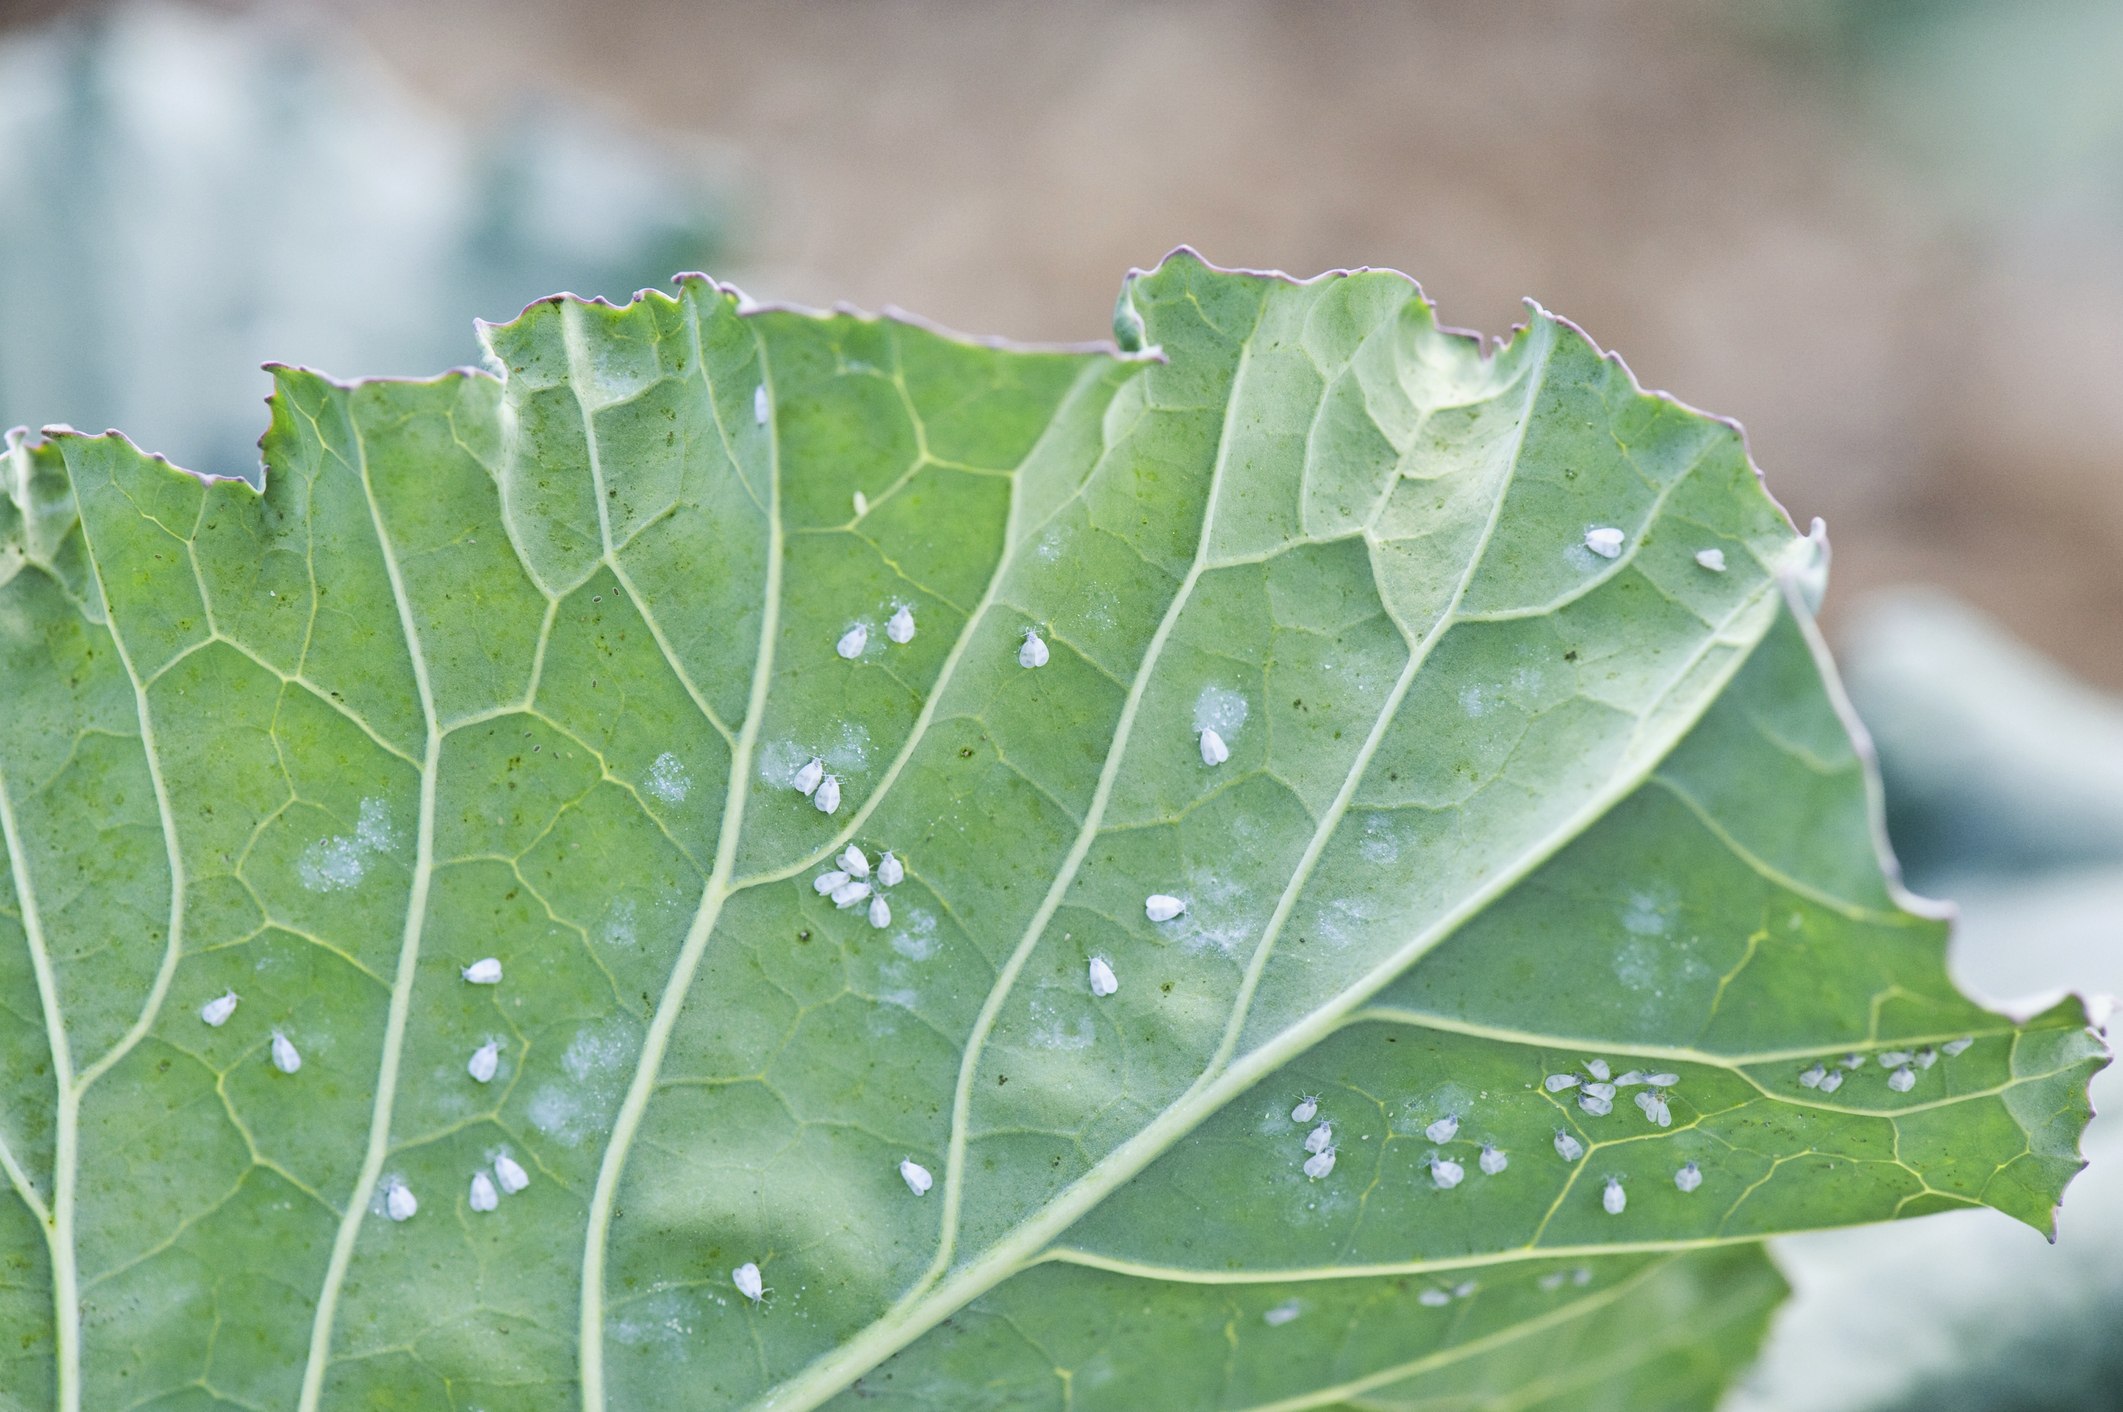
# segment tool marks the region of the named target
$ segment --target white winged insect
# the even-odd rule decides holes
[[[1488,1143],[1483,1143],[1478,1161],[1479,1168],[1486,1175],[1494,1176],[1501,1173],[1509,1166],[1509,1159],[1505,1152]]]
[[[768,1292],[764,1286],[761,1271],[756,1263],[747,1262],[731,1270],[732,1283],[741,1295],[754,1304],[760,1303]]]
[[[503,1193],[513,1195],[522,1191],[529,1185],[529,1177],[524,1168],[505,1152],[494,1156],[493,1165]]]
[[[1109,962],[1103,956],[1094,956],[1089,959],[1087,970],[1090,990],[1094,996],[1102,998],[1114,994],[1118,988],[1117,978]]]
[[[235,1011],[240,998],[231,990],[205,1003],[199,1011],[200,1018],[207,1026],[218,1028],[224,1025]]]
[[[1626,1208],[1627,1200],[1626,1193],[1619,1178],[1610,1176],[1606,1179],[1602,1194],[1602,1206],[1609,1215],[1621,1215]]]
[[[1177,897],[1161,894],[1154,894],[1147,897],[1145,903],[1145,914],[1149,921],[1160,923],[1175,919],[1186,911],[1186,903]]]
[[[1036,629],[1027,629],[1018,653],[1018,660],[1021,667],[1031,669],[1043,667],[1050,659],[1050,652],[1047,644]]]
[[[274,1067],[281,1073],[291,1075],[300,1070],[303,1061],[295,1045],[282,1033],[276,1030],[271,1033],[271,1057]]]

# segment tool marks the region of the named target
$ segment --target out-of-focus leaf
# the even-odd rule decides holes
[[[217,1399],[244,1406],[799,1407],[896,1395],[929,1406],[1705,1405],[1755,1343],[1778,1283],[1753,1243],[1764,1235],[1986,1204],[2047,1230],[2104,1053],[2074,1001],[2017,1024],[1963,998],[1942,968],[1943,924],[1909,905],[1882,869],[1872,795],[1804,606],[1821,546],[1790,533],[1729,426],[1648,394],[1569,326],[1540,312],[1501,350],[1442,330],[1406,279],[1377,271],[1307,282],[1218,271],[1184,253],[1126,284],[1116,325],[1137,356],[976,346],[901,322],[753,308],[699,279],[621,310],[556,299],[487,334],[501,375],[352,384],[281,370],[263,491],[176,474],[117,439],[61,435],[13,449],[0,547],[0,814],[8,855],[4,1127],[13,1188],[7,1384],[27,1406]],[[850,847],[886,909],[832,889]],[[512,1174],[529,1184],[483,1211],[471,1183]],[[275,1071],[275,1033],[301,1047],[300,1072]],[[466,1069],[487,1042],[501,1046],[491,1084]]]
[[[408,374],[476,359],[465,311],[501,318],[559,287],[620,298],[681,268],[706,268],[720,251],[722,198],[674,151],[577,108],[530,107],[483,135],[422,106],[333,31],[140,4],[7,39],[0,49],[0,277],[0,422],[119,427],[194,469],[256,478],[263,359]]]

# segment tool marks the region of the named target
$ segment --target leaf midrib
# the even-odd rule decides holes
[[[782,474],[778,416],[771,413],[766,422],[769,453],[767,556],[762,617],[745,716],[733,750],[714,864],[700,903],[661,996],[601,1160],[586,1223],[579,1304],[578,1354],[584,1412],[604,1412],[603,1295],[610,1224],[624,1164],[660,1075],[661,1062],[693,978],[726,901],[737,890],[730,887],[751,780],[753,755],[765,718],[782,603],[783,537],[781,515]],[[750,327],[769,407],[775,406],[773,372],[764,339],[755,323]],[[704,389],[711,402],[715,393],[703,359],[696,359]],[[698,302],[688,311],[697,328]],[[732,473],[743,475],[733,459]]]
[[[298,1406],[301,1412],[316,1412],[329,1364],[337,1301],[382,1168],[390,1153],[390,1130],[404,1040],[418,970],[434,861],[434,832],[441,751],[445,733],[440,724],[425,653],[395,547],[387,532],[371,480],[366,440],[352,405],[343,407],[354,450],[356,470],[388,580],[412,670],[426,732],[416,830],[416,848],[397,971],[393,980],[377,1079],[375,1103],[362,1166],[341,1218],[317,1304]]]

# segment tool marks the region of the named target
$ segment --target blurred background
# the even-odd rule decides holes
[[[615,298],[697,267],[767,299],[904,307],[968,332],[1067,342],[1104,337],[1122,273],[1186,241],[1219,263],[1312,272],[1369,263],[1416,275],[1450,323],[1502,334],[1532,296],[1624,354],[1644,383],[1743,421],[1771,487],[1800,524],[1824,515],[1837,551],[1827,623],[1885,765],[1894,837],[1913,887],[1964,905],[1953,960],[1965,986],[2004,1004],[2063,987],[2123,991],[2123,566],[2123,5],[2113,0],[1569,0],[1419,2],[1018,0],[563,0],[97,5],[0,0],[0,424],[115,426],[194,469],[253,476],[269,357],[343,374],[426,374],[478,358],[470,326],[558,288]],[[2098,1120],[2055,1247],[1985,1212],[1782,1244],[1798,1293],[1735,1406],[1768,1409],[2123,1408],[2123,1126]]]

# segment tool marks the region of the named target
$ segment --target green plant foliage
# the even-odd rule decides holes
[[[2048,1230],[2104,1052],[2075,1001],[2016,1024],[1963,998],[1942,968],[1943,925],[1894,888],[1876,845],[1875,801],[1807,615],[1823,552],[1766,498],[1733,428],[1655,396],[1545,313],[1499,350],[1440,329],[1412,284],[1386,272],[1293,281],[1216,271],[1184,251],[1125,286],[1119,355],[977,346],[900,321],[755,308],[699,279],[620,309],[555,299],[486,334],[501,374],[347,384],[279,369],[263,490],[175,473],[114,436],[14,444],[0,535],[0,816],[10,868],[0,899],[0,1133],[16,1198],[0,1219],[0,1406],[803,1408],[843,1398],[907,1407],[1703,1407],[1750,1354],[1782,1289],[1760,1236],[1984,1204]],[[853,845],[873,896],[825,895]],[[1305,1145],[1327,1123],[1332,1170]]]

